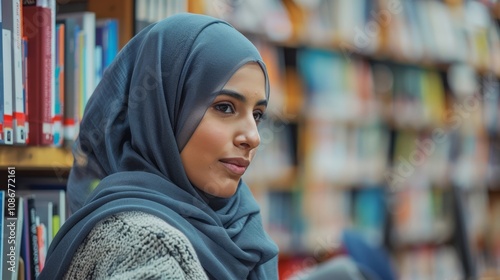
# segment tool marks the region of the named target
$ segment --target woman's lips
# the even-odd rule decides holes
[[[250,162],[247,160],[243,158],[226,158],[228,159],[223,159],[219,161],[230,171],[238,175],[243,175],[245,172]]]

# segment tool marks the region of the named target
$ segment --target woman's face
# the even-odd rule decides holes
[[[192,184],[207,193],[219,197],[230,197],[235,193],[240,179],[250,163],[260,142],[260,138],[257,127],[266,109],[267,104],[265,92],[265,79],[261,67],[256,63],[249,63],[240,68],[231,78],[207,110],[203,118],[184,148],[181,152],[181,158],[188,177]]]

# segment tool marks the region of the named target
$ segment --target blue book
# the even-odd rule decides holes
[[[54,138],[53,144],[57,147],[61,147],[63,143],[63,116],[64,106],[64,92],[61,88],[61,84],[64,83],[64,67],[61,54],[63,54],[64,50],[61,46],[61,42],[63,45],[64,35],[60,33],[64,31],[65,25],[57,22],[56,26],[55,37],[56,35],[55,66],[55,99],[54,97],[55,104],[55,113],[53,121],[54,126],[53,129]]]
[[[56,23],[59,24],[64,25],[64,67],[63,65],[64,73],[64,101],[62,105],[63,109],[63,131],[64,145],[70,148],[76,136],[76,129],[78,112],[77,85],[77,69],[78,61],[76,60],[77,42],[77,37],[79,29],[75,19],[69,18],[64,19],[57,19]]]
[[[96,46],[101,46],[103,51],[102,60],[102,72],[112,63],[118,52],[118,21],[115,19],[101,19],[96,21]]]

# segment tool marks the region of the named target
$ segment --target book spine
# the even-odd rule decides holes
[[[23,75],[22,52],[22,14],[22,6],[19,0],[13,0],[13,31],[12,35],[13,41],[13,67],[14,83],[13,90],[14,88],[13,97],[13,127],[14,143],[19,144],[26,144],[25,119],[25,113],[23,93]]]
[[[23,67],[22,65],[23,73],[23,101],[25,110],[24,114],[25,120],[24,126],[25,124],[25,130],[26,144],[29,144],[29,132],[28,111],[28,77],[27,73],[28,67],[28,40],[26,36],[23,36],[22,41],[22,61]]]
[[[56,29],[56,48],[55,55],[56,59],[55,76],[55,101],[54,99],[55,114],[53,119],[54,139],[54,146],[58,147],[62,146],[63,138],[63,126],[62,122],[63,118],[64,102],[64,56],[65,51],[64,46],[64,34],[65,28],[64,24],[57,24]]]
[[[53,141],[52,132],[51,99],[52,90],[51,85],[52,70],[51,49],[51,39],[52,35],[51,28],[51,11],[47,8],[32,6],[25,6],[23,15],[24,21],[24,31],[28,39],[28,76],[30,81],[28,84],[28,105],[30,128],[30,144],[35,145],[51,145]]]
[[[31,259],[31,273],[36,279],[40,273],[39,258],[39,253],[38,240],[36,220],[36,213],[35,202],[34,198],[28,198],[27,202],[28,204],[28,210],[29,238],[29,245],[31,249],[30,259]]]
[[[31,268],[31,252],[32,250],[30,244],[30,230],[29,215],[28,200],[25,200],[23,206],[23,217],[22,226],[21,249],[21,255],[20,255],[23,260],[23,270],[19,272],[25,275],[24,279],[29,280],[33,279]]]
[[[50,128],[50,141],[49,145],[55,144],[54,141],[56,129],[60,129],[60,127],[55,127],[54,118],[56,117],[56,113],[58,104],[58,90],[56,87],[56,71],[55,73],[57,56],[56,51],[56,43],[57,35],[55,15],[56,13],[56,5],[55,0],[47,0],[47,7],[50,11],[50,23],[49,27],[50,41],[49,40],[50,56],[47,58],[50,59],[50,67],[51,71],[50,80],[50,117],[47,117],[46,120],[49,124]]]
[[[76,136],[75,130],[76,120],[76,99],[75,101],[76,87],[75,55],[76,41],[76,30],[75,21],[72,19],[60,19],[58,22],[65,25],[65,33],[63,42],[64,44],[64,60],[63,64],[64,74],[64,86],[63,116],[64,118],[63,123],[64,145],[70,148]]]
[[[3,71],[4,77],[3,90],[3,129],[4,135],[3,139],[5,144],[13,145],[12,113],[12,94],[13,90],[12,77],[12,51],[11,47],[12,43],[11,35],[11,31],[6,29],[2,29],[3,41],[2,39],[3,47]]]
[[[16,232],[16,239],[14,244],[15,246],[15,256],[20,259],[15,259],[14,268],[10,271],[12,274],[11,280],[17,280],[21,272],[22,268],[20,264],[23,261],[20,258],[21,254],[21,249],[22,235],[24,216],[24,199],[21,197],[17,197],[16,202],[17,202],[16,211],[17,209]]]
[[[37,236],[38,252],[39,266],[39,270],[42,271],[44,266],[46,255],[46,228],[44,224],[39,222],[39,218],[37,216],[36,228]]]
[[[53,239],[56,235],[60,228],[61,224],[61,220],[60,220],[58,204],[54,204],[53,208],[52,225],[52,234],[51,238]]]

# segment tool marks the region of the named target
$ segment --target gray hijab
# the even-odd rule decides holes
[[[277,279],[277,247],[263,230],[259,208],[246,184],[241,179],[235,196],[226,199],[212,197],[200,191],[189,182],[181,162],[180,153],[193,133],[212,101],[237,69],[249,62],[257,62],[265,73],[267,98],[269,94],[268,76],[265,67],[257,50],[246,38],[226,22],[208,16],[189,14],[179,14],[151,25],[139,33],[126,45],[106,72],[87,105],[73,151],[75,162],[70,174],[67,188],[70,208],[74,213],[63,226],[49,248],[46,265],[41,275],[43,279],[55,279],[62,276],[77,248],[94,225],[108,215],[124,211],[138,210],[156,215],[179,229],[189,238],[208,276],[213,279]]]

